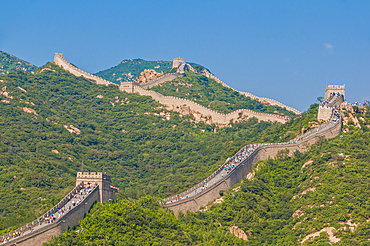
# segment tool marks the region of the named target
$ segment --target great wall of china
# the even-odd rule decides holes
[[[178,73],[165,75],[141,85],[134,82],[123,82],[119,87],[120,90],[130,93],[137,93],[141,95],[149,96],[160,103],[166,106],[168,110],[179,112],[184,112],[184,108],[188,107],[188,112],[193,114],[197,120],[203,120],[209,124],[215,123],[221,125],[228,125],[231,121],[235,121],[242,118],[246,119],[254,117],[261,121],[268,121],[284,123],[288,121],[290,117],[285,117],[274,114],[261,113],[246,109],[240,109],[227,114],[223,114],[203,106],[190,100],[169,96],[165,96],[159,93],[145,89],[184,75],[182,73],[185,63],[180,63],[179,66]],[[67,71],[77,76],[82,76],[90,80],[94,81],[98,84],[102,84],[107,86],[111,85],[118,86],[118,85],[86,72],[74,66],[64,59],[62,53],[55,53],[54,59],[54,63],[60,66]],[[217,79],[217,83],[221,80]],[[180,68],[182,65],[182,71]],[[297,111],[295,112],[299,113],[301,112]],[[216,78],[213,74],[214,78]],[[288,107],[284,105],[284,107]]]
[[[275,157],[279,151],[288,150],[290,155],[295,151],[305,151],[321,137],[328,139],[336,137],[340,134],[342,127],[342,120],[340,114],[337,120],[334,119],[335,116],[332,110],[330,118],[324,123],[312,130],[288,142],[276,144],[277,143],[256,144],[256,149],[246,158],[239,163],[226,175],[221,177],[222,166],[202,182],[176,196],[164,199],[165,205],[177,215],[181,210],[184,214],[187,211],[197,211],[219,197],[221,190],[226,190],[232,187],[248,174],[258,162]],[[89,210],[93,203],[97,201],[103,202],[111,199],[115,199],[115,191],[110,185],[111,181],[109,175],[101,173],[78,172],[76,180],[76,187],[68,194],[56,205],[42,216],[36,220],[16,230],[18,234],[13,234],[14,231],[2,236],[6,239],[10,237],[10,241],[5,245],[33,245],[37,246],[50,240],[53,236],[57,236],[67,229],[77,226],[81,220]],[[80,203],[70,209],[53,223],[46,223],[45,218],[49,217],[53,214],[60,213],[60,209],[67,207],[71,202],[72,197],[78,194],[84,188],[83,184],[93,184],[92,189],[83,196],[80,197]],[[342,99],[334,100],[332,94],[324,101],[336,104],[344,98],[344,87],[343,92]],[[138,86],[132,88],[145,96],[148,91]],[[216,181],[205,189],[200,192],[195,192],[206,183],[214,181]],[[103,80],[98,83],[100,84],[111,85]],[[158,97],[165,97],[158,93]],[[338,93],[336,90],[330,93]],[[223,116],[216,112],[213,113]]]
[[[211,73],[206,70],[202,70],[204,71],[199,72],[209,78],[213,79],[217,82],[221,84],[225,87],[229,88],[247,97],[249,97],[254,100],[257,100],[263,103],[267,102],[268,103],[271,105],[277,106],[282,108],[286,108],[286,110],[290,111],[298,115],[299,114],[301,114],[301,112],[296,109],[293,108],[283,104],[273,99],[271,99],[263,97],[259,97],[252,94],[248,92],[242,92],[234,89],[226,84],[217,77]],[[190,64],[186,64],[187,67],[193,72],[198,73]]]
[[[339,121],[334,122],[330,119],[325,123],[305,134],[296,138],[295,140],[280,144],[273,144],[269,143],[265,144],[257,144],[258,146],[253,152],[253,153],[241,162],[224,177],[220,177],[223,166],[214,172],[202,182],[178,195],[171,197],[165,199],[166,205],[169,208],[177,215],[180,211],[184,213],[188,210],[194,212],[199,211],[199,209],[206,206],[220,196],[220,191],[229,189],[239,182],[243,178],[247,176],[247,175],[259,161],[263,161],[269,158],[273,158],[277,155],[279,151],[285,150],[289,150],[289,154],[291,155],[296,151],[302,152],[308,149],[313,144],[317,142],[320,137],[325,137],[326,139],[333,138],[339,135],[342,129],[341,118],[340,116]],[[207,188],[200,192],[200,188],[205,186],[205,184],[209,184]],[[186,197],[191,193],[192,197]],[[213,179],[217,181],[212,184]],[[197,193],[193,192],[198,189]],[[218,180],[214,178],[218,176]],[[180,195],[181,199],[177,199]]]
[[[225,177],[221,176],[222,166],[202,182],[176,196],[164,199],[165,205],[172,210],[176,215],[181,211],[185,213],[188,211],[197,211],[211,202],[218,197],[221,190],[227,190],[236,184],[252,170],[256,163],[274,157],[282,150],[289,150],[290,155],[295,151],[305,151],[321,137],[330,138],[338,136],[341,131],[341,117],[339,116],[338,121],[334,120],[334,114],[332,110],[331,115],[327,121],[316,128],[288,142],[279,144],[256,144],[257,148],[246,158],[236,165]],[[64,231],[70,228],[77,226],[79,222],[89,210],[93,203],[97,201],[103,202],[111,199],[115,199],[114,191],[110,185],[110,176],[102,173],[90,173],[86,172],[77,174],[76,183],[76,187],[57,204],[42,216],[36,220],[16,230],[17,234],[9,233],[3,236],[3,238],[11,238],[7,245],[39,245],[50,240],[54,236],[60,235]],[[331,86],[330,93],[326,93],[324,102],[335,106],[344,100],[344,88]],[[93,184],[92,189],[82,196],[81,194],[79,203],[68,210],[68,206],[73,198],[79,194],[84,188],[83,184]],[[99,84],[110,85],[111,83],[95,76],[90,77],[87,73],[74,67],[69,70],[95,81]],[[46,223],[45,219],[60,212],[62,207],[67,208],[67,213],[62,213],[62,216],[52,223]],[[138,86],[133,86],[133,90],[137,93],[145,95],[154,91],[148,91]],[[201,192],[194,192],[205,184],[214,180],[217,181],[212,184]],[[173,99],[157,93],[154,97],[162,97],[161,101]],[[216,119],[222,121],[224,116],[214,111],[213,114],[221,117]],[[188,104],[194,103],[193,108],[200,107],[204,107],[191,101]],[[334,98],[333,94],[339,91],[343,94]],[[69,63],[63,59],[59,59],[66,67]],[[240,112],[233,112],[240,118]],[[180,107],[182,103],[173,106]],[[180,99],[182,102],[186,99]],[[179,197],[183,199],[176,199]]]
[[[9,242],[5,245],[36,246],[41,246],[43,242],[47,242],[54,236],[58,236],[68,229],[77,226],[96,201],[104,202],[111,199],[116,200],[115,191],[110,185],[111,183],[110,176],[104,173],[98,172],[78,172],[76,179],[76,187],[70,192],[56,205],[37,219],[12,232],[6,234],[1,237],[5,239],[9,238]],[[90,191],[79,195],[82,190],[83,192],[85,184],[91,184],[93,185]],[[53,215],[57,219],[53,222],[47,223],[47,218]],[[74,196],[79,196],[80,200],[76,205],[72,205],[72,201],[77,200]],[[65,212],[61,213],[63,207]],[[16,232],[19,234],[12,234]],[[56,215],[62,215],[59,217]]]

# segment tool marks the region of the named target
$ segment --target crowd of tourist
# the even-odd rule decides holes
[[[47,224],[53,223],[58,220],[70,211],[75,207],[79,205],[96,186],[97,188],[97,184],[92,184],[89,183],[82,185],[80,191],[73,195],[74,196],[69,195],[68,200],[64,206],[60,208],[58,207],[58,211],[38,220],[38,226],[41,226]],[[7,243],[10,240],[18,237],[23,236],[26,231],[19,229],[18,229],[2,237],[0,241],[3,244]],[[32,227],[32,225],[30,225],[28,229],[30,233],[34,230],[37,229]]]
[[[286,142],[270,143],[266,143],[250,144],[245,146],[240,150],[231,158],[228,159],[217,171],[216,175],[221,175],[221,179],[225,178],[223,173],[226,173],[225,177],[237,166],[247,158],[259,147],[267,146],[272,145],[279,145],[294,144],[306,138],[309,134],[318,133],[321,128],[316,128],[316,131],[310,132],[302,136],[300,136],[290,141]],[[185,196],[177,195],[176,198],[166,202],[166,203],[170,203],[178,201],[188,197],[192,194],[196,195],[209,188],[212,184],[207,183],[207,180],[210,181],[213,179],[211,178],[206,179],[203,183],[199,188],[195,189],[194,194],[192,190],[189,190]],[[331,118],[334,124],[338,123],[340,119],[340,112],[335,105],[333,108],[333,114]],[[339,96],[341,93],[334,93],[334,96]],[[215,184],[215,182],[212,183]]]
[[[338,97],[342,96],[342,94],[338,92],[339,93],[330,93],[330,96],[328,100],[324,101],[321,105],[322,106],[329,107],[333,106],[332,103],[337,100]]]

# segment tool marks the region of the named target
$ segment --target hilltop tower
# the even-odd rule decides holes
[[[173,64],[172,68],[177,68],[179,67],[181,63],[185,63],[185,59],[183,58],[174,58],[173,60]]]
[[[116,190],[113,188],[111,188],[111,182],[110,175],[100,172],[79,172],[77,173],[76,182],[76,186],[77,186],[82,182],[85,184],[89,183],[91,184],[95,184],[95,183],[99,185],[99,190],[100,202],[104,202],[110,200],[108,199],[116,200],[116,196],[115,194]]]
[[[331,117],[332,113],[332,107],[340,106],[344,104],[343,103],[345,99],[345,85],[328,85],[325,90],[325,97],[322,104],[320,106],[319,104],[318,116],[318,120],[323,120],[327,121]]]
[[[333,93],[340,93],[344,98],[342,99],[345,99],[345,85],[328,85],[325,90],[325,94],[324,103],[328,98],[329,100],[330,95]]]

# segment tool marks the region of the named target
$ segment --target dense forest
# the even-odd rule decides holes
[[[301,133],[301,128],[310,129],[317,113],[317,104],[313,106],[308,112],[284,125],[278,123],[260,122],[254,119],[225,128],[219,128],[214,125],[196,124],[190,121],[190,117],[180,117],[177,113],[165,111],[161,105],[147,97],[121,92],[114,86],[96,85],[81,77],[75,77],[52,63],[48,63],[33,74],[21,72],[12,72],[0,77],[0,145],[0,194],[2,198],[0,205],[0,230],[8,231],[34,219],[50,208],[74,186],[76,172],[82,170],[91,171],[102,171],[111,175],[114,184],[120,188],[119,198],[123,199],[128,197],[136,199],[145,195],[153,195],[164,198],[185,190],[206,177],[211,173],[230,156],[247,143],[285,141]]]
[[[370,206],[368,202],[370,194],[370,148],[369,144],[370,134],[370,112],[367,106],[367,112],[357,109],[345,112],[344,130],[341,135],[327,141],[320,141],[304,153],[296,152],[291,156],[279,157],[258,163],[252,172],[256,175],[251,179],[244,178],[239,184],[224,193],[222,204],[210,204],[205,212],[179,214],[178,218],[165,208],[160,207],[158,199],[148,196],[135,200],[124,200],[114,203],[96,204],[80,224],[79,228],[67,231],[47,245],[220,245],[302,245],[329,245],[333,244],[348,245],[370,245]],[[245,236],[243,240],[230,233],[237,227],[242,230]]]
[[[249,109],[258,112],[285,115],[292,117],[296,116],[294,113],[283,108],[262,103],[256,100],[252,100],[250,97],[246,97],[235,91],[222,85],[214,80],[203,75],[187,71],[185,77],[175,79],[151,88],[153,90],[164,95],[185,98],[196,102],[208,108],[224,113],[229,113],[238,109]]]
[[[9,54],[4,52],[0,51],[0,75],[6,74],[10,72],[17,71],[32,72],[36,71],[37,67],[29,63]]]

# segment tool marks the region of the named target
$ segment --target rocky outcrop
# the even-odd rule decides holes
[[[144,69],[140,74],[135,80],[135,82],[141,84],[141,83],[145,83],[157,78],[163,75],[163,72],[156,72],[155,70],[151,69]]]

